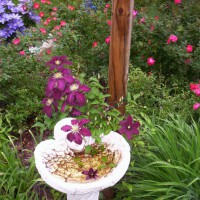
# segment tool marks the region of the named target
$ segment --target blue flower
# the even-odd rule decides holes
[[[20,4],[16,5],[10,0],[0,0],[0,26],[1,28],[0,33],[0,37],[2,37],[9,41],[14,37],[16,36],[16,32],[18,31],[22,33],[26,29],[28,25],[25,25],[23,20],[28,18],[32,21],[36,23],[39,23],[40,21],[40,17],[33,12],[31,8],[32,4],[33,3],[29,0],[19,0]],[[25,4],[28,4],[28,8],[27,10],[23,10],[23,7],[21,7]]]

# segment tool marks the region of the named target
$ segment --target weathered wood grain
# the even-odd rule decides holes
[[[111,37],[110,45],[109,60],[109,71],[108,69],[109,79],[108,83],[109,89],[108,93],[112,96],[108,99],[110,105],[115,107],[119,104],[122,97],[125,99],[127,91],[128,71],[129,67],[130,47],[131,41],[132,19],[132,15],[134,0],[112,0],[112,15],[111,20],[112,18]],[[118,107],[118,110],[124,115],[125,107],[125,102]]]

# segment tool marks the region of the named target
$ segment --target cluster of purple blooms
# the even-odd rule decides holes
[[[50,61],[45,64],[50,67],[50,71],[57,71],[50,77],[49,77],[45,93],[46,99],[45,97],[42,101],[43,106],[44,104],[43,111],[49,118],[50,118],[55,110],[56,113],[58,111],[58,107],[60,100],[62,103],[61,108],[61,112],[66,112],[66,107],[68,108],[68,112],[70,112],[69,114],[73,117],[81,115],[81,113],[77,108],[85,105],[86,101],[85,93],[89,92],[91,90],[88,86],[81,84],[81,82],[72,75],[70,70],[64,67],[66,65],[72,65],[72,62],[68,60],[66,56],[54,56]]]
[[[34,23],[39,23],[40,21],[40,17],[33,12],[32,7],[32,1],[30,0],[19,0],[19,4],[17,5],[16,5],[11,1],[13,0],[1,0],[0,3],[0,38],[4,38],[6,39],[10,38],[15,37],[17,31],[23,33],[23,31],[27,28],[28,24],[25,24],[25,20],[28,20]]]
[[[45,92],[46,97],[42,101],[43,107],[43,111],[50,119],[53,113],[59,111],[63,112],[68,112],[69,116],[74,117],[80,116],[82,113],[78,109],[86,104],[86,100],[85,93],[89,92],[90,88],[86,85],[81,84],[81,82],[72,75],[70,69],[66,68],[65,69],[65,65],[72,65],[72,62],[68,60],[66,56],[55,56],[50,60],[46,64],[54,74],[48,78],[47,86]],[[63,131],[68,132],[67,138],[70,142],[74,142],[79,145],[83,143],[82,142],[83,137],[87,136],[91,136],[91,131],[84,126],[91,121],[88,119],[75,119],[71,121],[71,125],[66,125],[61,128]],[[132,116],[129,115],[126,119],[123,120],[118,124],[122,127],[118,130],[120,134],[125,134],[129,140],[132,139],[133,134],[139,134],[139,129],[140,123],[133,120]],[[87,175],[90,177],[90,174],[84,173]],[[96,173],[96,171],[91,171],[94,172],[94,176]]]

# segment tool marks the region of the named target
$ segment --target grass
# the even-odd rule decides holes
[[[142,149],[133,149],[132,165],[129,169],[127,176],[124,180],[123,185],[128,191],[125,192],[118,187],[119,190],[118,199],[142,199],[155,200],[176,199],[195,200],[200,199],[200,191],[199,187],[200,181],[200,123],[192,120],[192,124],[188,124],[178,116],[171,115],[171,119],[155,121],[145,117],[143,126],[145,127],[146,147]]]

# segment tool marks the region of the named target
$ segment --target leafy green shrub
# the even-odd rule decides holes
[[[176,80],[170,88],[164,84],[163,77],[157,77],[154,75],[147,75],[138,68],[131,67],[130,69],[128,86],[127,105],[127,111],[130,113],[135,113],[139,115],[140,112],[146,113],[148,115],[154,114],[163,118],[169,113],[178,113],[184,118],[189,119],[191,114],[198,119],[200,113],[193,111],[192,106],[195,98],[190,91],[189,87],[186,83],[182,88],[177,87],[179,86]]]
[[[188,2],[182,1],[182,3],[178,5],[173,2],[175,1],[144,1],[146,2],[136,1],[134,9],[138,11],[138,15],[134,18],[132,31],[131,58],[131,63],[135,66],[139,67],[144,71],[151,72],[162,75],[167,80],[169,85],[173,84],[173,79],[177,79],[179,80],[178,84],[181,86],[185,81],[198,80],[200,67],[199,62],[199,56],[197,55],[199,51],[199,42],[200,38],[198,32],[200,7],[198,6],[197,0]],[[178,40],[176,42],[168,44],[168,39],[171,34],[176,35]],[[153,57],[156,61],[154,66],[148,66],[146,62],[149,57]],[[188,44],[192,45],[194,49],[190,52],[187,52],[186,48]]]
[[[200,198],[200,192],[199,188],[200,180],[200,170],[199,172],[200,164],[200,125],[199,121],[195,122],[191,118],[192,124],[187,123],[177,115],[170,115],[170,120],[160,119],[152,119],[152,120],[144,115],[144,119],[143,123],[144,131],[145,145],[142,147],[138,145],[133,147],[132,156],[132,164],[128,171],[127,175],[124,179],[121,185],[117,187],[119,191],[118,191],[116,200],[119,199],[129,200],[136,199],[146,199],[150,200],[161,199],[163,200],[168,199],[185,199],[189,200],[193,199],[195,200]]]
[[[21,124],[27,121],[28,118],[32,119],[37,116],[41,107],[40,103],[43,93],[46,80],[46,70],[43,66],[46,57],[44,56],[42,57],[38,55],[37,56],[32,54],[28,51],[28,48],[36,43],[41,43],[42,38],[38,37],[34,31],[32,36],[35,41],[27,35],[23,37],[20,37],[20,44],[17,45],[9,44],[1,46],[0,51],[1,58],[0,59],[0,91],[1,89],[0,101],[2,112],[8,110],[11,116],[12,120],[12,124],[18,125],[16,124]],[[26,51],[25,55],[21,55],[18,53],[22,50]]]

